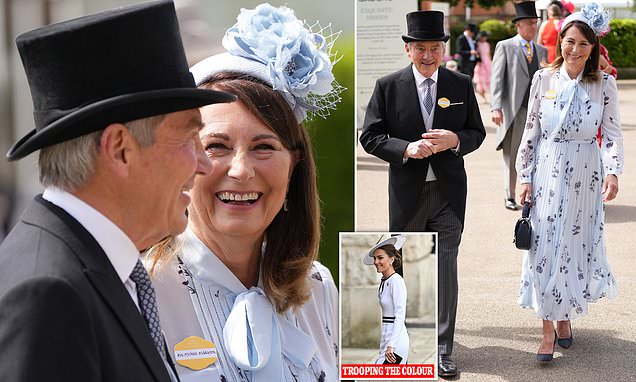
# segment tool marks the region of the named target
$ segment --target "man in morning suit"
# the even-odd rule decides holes
[[[456,42],[456,52],[460,55],[459,64],[459,70],[463,73],[468,75],[472,78],[474,73],[474,69],[478,59],[478,53],[476,49],[476,41],[473,39],[477,31],[477,26],[471,23],[467,23],[462,34],[457,37]]]
[[[521,208],[515,201],[515,193],[517,177],[515,163],[526,120],[528,100],[531,82],[534,74],[539,68],[541,62],[547,62],[547,49],[533,41],[538,30],[536,10],[534,1],[527,1],[515,4],[516,16],[513,20],[518,34],[510,38],[499,42],[496,46],[492,62],[491,77],[491,94],[490,107],[492,115],[492,121],[498,126],[496,139],[497,145],[497,150],[502,150],[504,166],[504,207],[511,210],[517,210]]]
[[[457,304],[457,255],[464,223],[467,187],[463,156],[477,149],[486,137],[470,78],[463,74],[439,68],[448,38],[443,29],[444,13],[435,11],[418,11],[407,14],[408,35],[403,35],[406,53],[412,64],[403,69],[378,79],[366,113],[360,141],[367,152],[389,162],[389,218],[391,231],[438,231],[438,254],[439,287],[438,306],[439,329],[438,336],[438,376],[452,376],[457,374],[457,367],[451,359]]]
[[[195,175],[209,173],[211,164],[203,152],[198,134],[202,124],[198,107],[206,104],[233,101],[232,94],[197,89],[188,69],[172,1],[160,1],[125,7],[40,28],[18,36],[16,42],[29,83],[34,106],[35,129],[15,143],[6,155],[9,160],[18,160],[39,149],[38,169],[45,192],[35,197],[0,247],[0,381],[113,381],[178,381],[157,317],[155,296],[147,274],[139,259],[140,251],[167,236],[180,233],[186,226],[187,191],[192,185]]]

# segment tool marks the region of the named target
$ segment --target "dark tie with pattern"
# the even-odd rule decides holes
[[[425,79],[424,84],[426,88],[424,100],[424,105],[427,112],[430,117],[430,113],[431,114],[433,106],[432,90],[431,88],[435,81],[430,78],[426,78],[428,79]]]
[[[147,323],[151,336],[156,347],[162,358],[166,361],[166,357],[163,337],[159,321],[158,311],[156,301],[155,293],[146,270],[139,259],[130,276],[130,278],[136,285],[139,307],[143,317]]]

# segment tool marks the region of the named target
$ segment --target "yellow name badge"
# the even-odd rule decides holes
[[[178,364],[196,371],[204,369],[211,365],[217,361],[217,353],[216,348],[213,342],[204,339],[197,336],[190,336],[175,345],[174,350],[175,359]]]
[[[557,95],[557,92],[554,90],[547,90],[544,95],[546,99],[555,99]]]
[[[451,103],[450,104],[450,100],[444,97],[440,98],[439,98],[437,103],[440,107],[445,108],[449,107]]]

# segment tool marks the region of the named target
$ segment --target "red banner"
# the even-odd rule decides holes
[[[432,364],[402,364],[398,365],[392,364],[341,364],[341,378],[386,379],[433,379],[435,376],[435,366]]]

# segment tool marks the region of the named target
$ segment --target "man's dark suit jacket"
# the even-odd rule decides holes
[[[421,111],[412,69],[410,65],[403,69],[378,80],[367,109],[360,141],[367,152],[390,163],[389,182],[389,210],[391,231],[402,231],[417,210],[419,196],[424,185],[429,162],[452,209],[463,224],[465,213],[467,187],[463,156],[477,149],[485,138],[485,131],[469,76],[439,68],[433,128],[450,130],[457,134],[460,142],[459,153],[455,154],[450,149],[422,159],[410,159],[403,164],[403,154],[409,143],[420,139],[425,130],[425,126]],[[450,105],[444,108],[440,106],[439,99],[447,98]]]
[[[470,61],[471,54],[470,53],[471,49],[468,40],[464,34],[460,34],[456,40],[456,52],[459,54],[460,58],[458,63],[460,71],[465,74],[472,76],[474,71],[474,68],[476,64],[476,60],[474,61]],[[474,39],[473,41],[476,47],[477,43]]]
[[[0,361],[0,381],[80,381],[84,382],[109,381],[170,381],[166,368],[154,346],[146,324],[103,250],[89,233],[73,218],[61,209],[38,196],[29,206],[18,223],[0,246]]]

